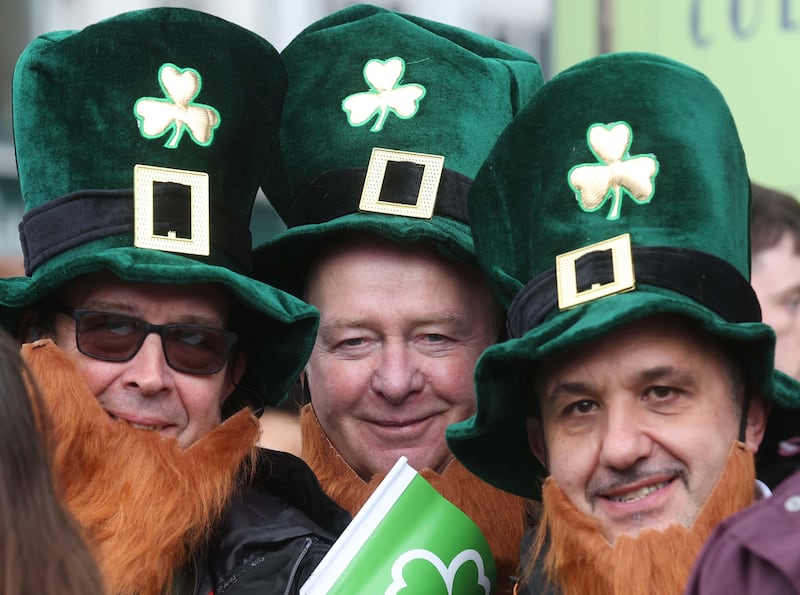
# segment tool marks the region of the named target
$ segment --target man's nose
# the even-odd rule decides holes
[[[131,360],[121,365],[127,366],[124,375],[125,386],[138,388],[144,395],[157,395],[171,387],[173,374],[171,369],[167,363],[163,349],[161,337],[155,333],[150,333],[145,338],[139,350]]]
[[[625,402],[612,404],[606,407],[606,421],[604,434],[601,438],[600,457],[600,463],[606,467],[621,470],[628,469],[640,460],[652,455],[653,441],[648,433],[642,416],[643,412],[637,410],[636,404]]]
[[[409,346],[403,342],[388,342],[383,345],[372,376],[372,387],[375,392],[391,403],[400,403],[411,395],[421,390],[424,385],[423,374],[419,366],[418,355],[413,353]]]

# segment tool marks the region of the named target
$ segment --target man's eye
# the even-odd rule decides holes
[[[187,332],[189,331],[181,333],[178,337],[178,340],[188,345],[193,346],[198,346],[202,344],[206,341],[206,334],[199,332]]]
[[[127,335],[136,331],[136,325],[130,321],[113,319],[107,322],[105,326],[105,330],[114,334],[121,336]]]
[[[566,408],[565,413],[569,415],[584,415],[590,413],[595,407],[595,403],[590,400],[581,400],[571,404]]]
[[[655,386],[648,389],[647,394],[651,395],[657,399],[665,399],[671,396],[676,392],[673,387],[665,386]]]
[[[350,338],[345,340],[340,343],[341,346],[346,347],[357,347],[363,345],[366,341],[360,337],[355,338]]]
[[[800,296],[791,296],[783,301],[783,306],[789,310],[793,311],[797,310],[800,305]]]
[[[430,333],[431,334],[426,334],[424,338],[428,342],[435,343],[442,342],[446,340],[445,336],[440,334]]]

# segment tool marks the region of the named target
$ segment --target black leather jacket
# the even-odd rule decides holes
[[[248,487],[235,497],[213,543],[197,565],[194,594],[199,595],[221,594],[230,595],[280,595],[299,594],[299,589],[351,519],[349,515],[324,493],[314,474],[302,460],[289,453],[260,449],[256,476]]]

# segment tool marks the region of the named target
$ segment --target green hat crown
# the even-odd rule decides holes
[[[298,292],[314,246],[321,235],[358,230],[373,232],[398,242],[430,241],[447,255],[475,264],[466,208],[467,189],[500,132],[542,83],[541,69],[533,57],[506,44],[446,25],[368,5],[356,5],[333,14],[306,28],[281,52],[290,78],[281,130],[282,169],[270,171],[262,187],[290,230],[255,251],[256,273],[277,285]]]
[[[622,53],[601,56],[569,68],[545,84],[499,139],[470,190],[469,205],[478,257],[496,296],[508,310],[509,340],[484,351],[476,366],[477,415],[448,429],[448,441],[453,451],[472,471],[506,490],[530,496],[537,492],[536,478],[545,472],[529,450],[524,419],[529,415],[536,365],[545,357],[607,333],[615,327],[652,314],[671,313],[688,316],[739,353],[755,386],[768,398],[787,399],[773,384],[774,334],[760,319],[760,308],[749,283],[749,182],[744,155],[731,113],[718,89],[701,72],[652,53]],[[497,458],[505,459],[514,470],[498,472]]]
[[[271,402],[281,398],[310,351],[316,326],[316,313],[303,303],[247,276],[251,270],[252,250],[249,222],[260,181],[271,160],[277,159],[278,130],[287,77],[278,52],[260,36],[217,17],[186,9],[160,8],[125,13],[77,31],[54,32],[37,37],[23,52],[15,69],[13,85],[13,120],[18,170],[26,211],[19,229],[28,277],[11,280],[0,286],[0,303],[11,310],[40,300],[65,282],[83,274],[106,269],[125,280],[158,283],[219,283],[226,287],[252,315],[254,328],[270,329],[250,357],[253,369],[264,356],[263,377],[255,381]]]
[[[717,88],[701,72],[653,54],[620,53],[598,57],[568,69],[550,80],[497,144],[470,199],[471,217],[492,216],[488,221],[481,217],[474,231],[482,260],[506,306],[531,278],[554,267],[555,256],[629,232],[633,245],[689,248],[718,256],[749,279],[749,185],[743,152],[731,114]]]

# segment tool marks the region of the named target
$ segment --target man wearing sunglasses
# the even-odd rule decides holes
[[[219,424],[224,401],[234,390],[243,373],[246,356],[237,352],[238,334],[227,329],[229,304],[222,291],[210,284],[189,286],[149,284],[124,281],[108,273],[94,273],[67,284],[58,294],[60,300],[52,305],[52,335],[56,343],[74,358],[76,366],[101,405],[111,417],[128,421],[134,427],[153,430],[176,439],[182,448],[187,448]],[[170,322],[166,324],[152,324],[150,320]]]
[[[286,80],[279,54],[265,40],[231,23],[195,11],[163,8],[123,14],[78,31],[53,32],[35,39],[21,55],[14,75],[14,128],[19,175],[26,211],[19,228],[27,275],[0,281],[0,323],[29,343],[23,347],[46,398],[57,441],[54,465],[68,508],[83,527],[109,593],[281,593],[295,593],[350,517],[323,494],[308,466],[288,454],[255,449],[259,426],[250,409],[278,403],[302,368],[313,346],[318,314],[309,305],[251,277],[250,215],[261,176],[277,154],[277,129]]]

